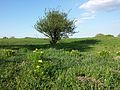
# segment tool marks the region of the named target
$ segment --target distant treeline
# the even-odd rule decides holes
[[[95,36],[96,37],[116,37],[114,35],[108,34],[105,35],[105,34],[100,33]],[[118,34],[117,37],[120,37],[120,34]]]
[[[116,37],[114,35],[110,34],[106,34],[98,33],[100,34],[96,34],[95,37]],[[15,39],[17,37],[13,36],[9,37],[4,36],[3,39]],[[24,37],[25,39],[34,38],[36,37]],[[118,34],[117,37],[120,37],[120,34]],[[65,37],[68,38],[70,37]]]

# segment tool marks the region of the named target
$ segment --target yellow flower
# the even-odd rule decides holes
[[[39,64],[38,66],[37,64],[36,68],[40,68]]]
[[[42,54],[43,54],[43,51],[39,52]]]
[[[37,51],[39,49],[36,48],[35,50]]]
[[[32,51],[35,52],[36,52],[36,50]]]
[[[37,47],[33,52],[37,52],[38,51]]]
[[[39,63],[42,63],[42,60],[38,60]]]
[[[75,50],[72,50],[73,53]]]

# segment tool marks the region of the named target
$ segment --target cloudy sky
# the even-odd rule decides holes
[[[11,37],[11,36],[20,37],[44,37],[44,36],[35,30],[33,26],[35,26],[34,25],[38,19],[40,17],[44,16],[44,12],[45,8],[48,9],[52,8],[56,8],[64,11],[67,12],[70,10],[71,10],[69,14],[69,18],[73,19],[73,18],[77,20],[77,22],[75,23],[77,27],[76,30],[79,33],[74,34],[72,37],[78,38],[85,37],[90,37],[94,36],[98,33],[109,34],[118,35],[120,32],[120,0],[0,0],[0,37],[6,36]]]

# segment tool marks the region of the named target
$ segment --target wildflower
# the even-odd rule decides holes
[[[39,63],[42,63],[42,60],[38,60]]]
[[[69,53],[76,55],[80,55],[80,52],[77,50],[73,50]]]
[[[43,51],[39,52],[42,54],[43,54]]]
[[[33,52],[37,52],[38,51],[37,47]]]
[[[39,49],[36,48],[35,50],[37,51]]]
[[[75,50],[72,50],[73,53]]]
[[[38,66],[37,64],[36,68],[40,68],[39,64]]]
[[[32,51],[35,52],[36,52],[36,50]]]
[[[72,50],[70,53],[72,53],[70,54],[74,53],[75,50]]]
[[[41,73],[44,74],[44,72]]]
[[[115,53],[118,55],[120,55],[120,51],[119,51]]]

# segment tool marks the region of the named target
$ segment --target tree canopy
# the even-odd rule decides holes
[[[59,40],[63,37],[68,37],[68,36],[73,34],[75,33],[74,28],[75,30],[75,20],[72,20],[68,19],[68,14],[64,12],[62,12],[58,10],[48,10],[50,11],[45,11],[45,16],[42,17],[44,18],[41,18],[37,21],[35,25],[35,29],[46,36],[50,38],[50,43],[55,44],[56,44],[58,40]]]

